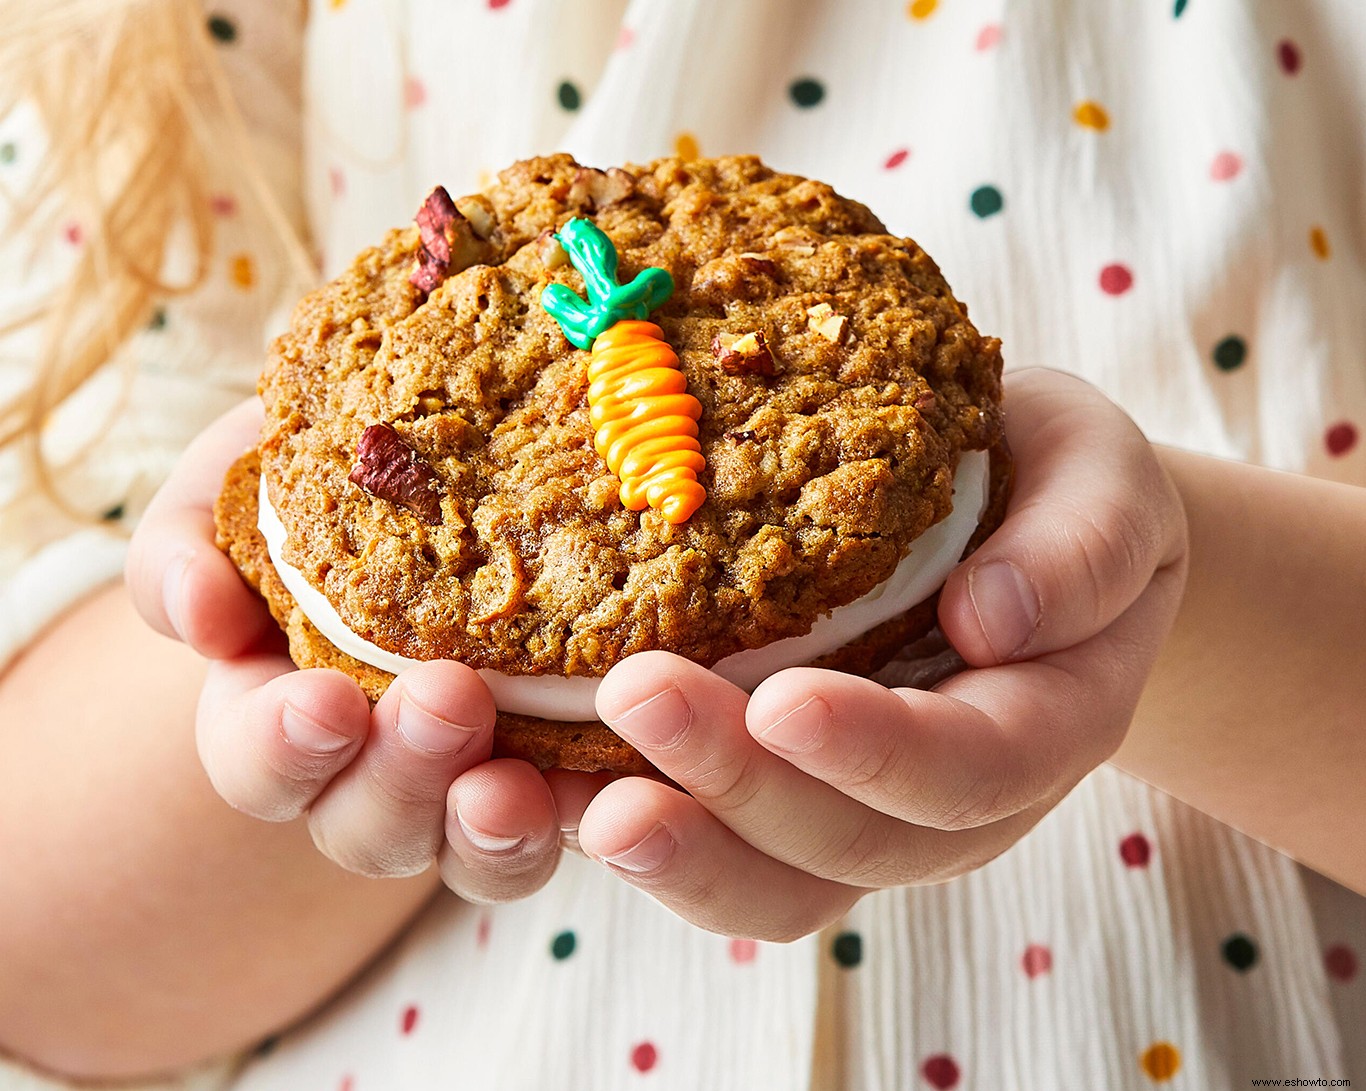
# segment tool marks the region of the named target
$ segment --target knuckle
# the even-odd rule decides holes
[[[820,877],[844,883],[854,882],[875,886],[893,885],[899,881],[897,862],[892,853],[892,819],[870,810],[862,813],[853,828],[843,835],[832,839],[811,863],[810,870]]]
[[[733,761],[712,762],[691,771],[680,780],[694,797],[705,804],[729,811],[741,811],[751,805],[762,789],[763,779],[755,754],[747,753]]]
[[[403,838],[384,835],[384,831],[374,831],[377,836],[358,836],[323,815],[309,813],[309,830],[315,845],[321,853],[347,871],[369,878],[398,878],[418,874],[428,868],[436,855],[436,836]]]
[[[1002,806],[1008,792],[1006,784],[998,778],[982,773],[966,781],[954,795],[945,798],[941,806],[926,813],[924,824],[940,830],[953,831],[983,826],[1001,818],[1008,809]]]
[[[897,750],[891,739],[880,735],[876,745],[870,748],[860,748],[841,773],[841,780],[844,786],[857,792],[862,792],[874,787],[883,792],[897,790],[894,786],[901,784],[900,769]]]

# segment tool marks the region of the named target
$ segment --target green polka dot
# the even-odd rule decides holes
[[[1252,939],[1245,934],[1237,933],[1227,938],[1223,944],[1221,950],[1224,960],[1237,971],[1245,973],[1255,965],[1259,957],[1258,949]]]
[[[862,960],[862,942],[861,935],[855,932],[843,932],[836,936],[832,944],[832,954],[836,962],[843,967],[850,968],[858,966]]]
[[[1216,366],[1223,371],[1232,371],[1242,366],[1245,361],[1247,353],[1247,344],[1240,336],[1230,335],[1221,340],[1215,347],[1213,351],[1213,359]]]
[[[207,27],[211,36],[220,42],[227,43],[235,42],[237,35],[237,25],[230,19],[221,15],[214,14],[208,18]]]
[[[11,164],[15,162],[17,158],[17,147],[14,142],[10,141],[0,144],[0,164]]]
[[[115,522],[121,520],[125,513],[125,505],[120,503],[104,512],[101,517],[104,521]]]
[[[810,108],[816,106],[822,101],[825,95],[825,87],[818,81],[811,78],[804,78],[794,81],[789,88],[789,94],[792,100],[799,108]]]
[[[576,85],[569,81],[564,81],[559,84],[557,91],[557,96],[559,104],[564,110],[572,112],[578,110],[582,103],[582,94]]]
[[[167,316],[164,308],[158,307],[149,320],[146,328],[149,331],[155,332],[163,330],[167,324]]]
[[[980,218],[987,218],[1001,211],[1004,206],[1004,199],[999,189],[992,185],[983,185],[974,190],[970,198],[970,207],[972,212]]]
[[[550,950],[553,957],[557,960],[565,960],[572,955],[576,947],[576,937],[574,932],[566,930],[557,934],[553,939]]]
[[[1173,18],[1180,18],[1187,6],[1189,0],[1175,0],[1173,11]]]

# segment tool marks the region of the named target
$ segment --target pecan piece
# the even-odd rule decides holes
[[[775,363],[763,332],[755,331],[737,338],[726,334],[717,334],[713,339],[712,350],[723,370],[730,374],[754,374],[765,377],[771,377],[776,374]]]
[[[612,206],[633,196],[635,192],[635,182],[632,176],[620,168],[614,167],[604,172],[595,168],[581,168],[576,175],[568,193],[567,202],[573,206],[591,211]]]
[[[410,283],[425,294],[434,290],[448,274],[473,264],[480,245],[470,224],[457,208],[444,187],[436,186],[428,196],[414,218],[421,238],[417,266],[410,278]]]
[[[847,324],[847,318],[835,312],[828,303],[820,303],[807,309],[808,327],[832,343],[838,343],[843,339]]]
[[[405,508],[430,524],[439,524],[441,520],[440,498],[437,489],[438,479],[431,467],[409,446],[392,426],[381,423],[367,426],[358,442],[356,453],[357,461],[349,475],[349,480],[374,496]]]

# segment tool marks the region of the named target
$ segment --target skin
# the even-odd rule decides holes
[[[1360,515],[1360,489],[1324,495],[1321,516],[1298,528],[1302,582],[1278,579],[1283,553],[1244,549],[1246,568],[1220,582],[1223,481],[1246,468],[1155,453],[1122,413],[1086,384],[1051,372],[1010,376],[1010,434],[1020,473],[1006,524],[945,584],[940,623],[971,668],[929,692],[885,689],[865,680],[805,668],[779,673],[749,697],[691,663],[659,652],[631,658],[609,673],[599,693],[599,713],[687,791],[644,779],[539,773],[520,762],[486,761],[492,705],[477,675],[453,663],[428,663],[404,674],[371,714],[351,681],[331,671],[293,671],[263,610],[213,544],[208,508],[229,459],[253,440],[257,409],[246,405],[198,440],[142,522],[127,569],[130,598],[151,626],[211,660],[139,628],[120,590],[78,607],[0,680],[0,855],[15,862],[0,881],[0,1021],[2,1045],[53,1070],[109,1077],[169,1068],[254,1041],[324,1000],[401,929],[441,881],[471,901],[530,895],[548,879],[565,838],[690,921],[725,934],[782,940],[804,935],[836,919],[869,888],[946,879],[986,862],[1018,839],[1087,772],[1118,749],[1155,660],[1159,669],[1122,762],[1157,784],[1202,800],[1217,817],[1250,817],[1258,785],[1284,790],[1287,772],[1311,795],[1344,752],[1355,765],[1334,775],[1321,813],[1361,824],[1366,802],[1347,788],[1366,764],[1348,699],[1316,698],[1319,747],[1247,753],[1247,735],[1274,743],[1294,699],[1238,706],[1257,726],[1212,715],[1271,661],[1293,671],[1331,656],[1322,634],[1361,633],[1360,561],[1349,548],[1321,551],[1314,540],[1345,506]],[[1286,497],[1251,489],[1239,516],[1251,541],[1278,524]],[[1261,812],[1274,842],[1298,852],[1308,829],[1286,808]],[[1267,599],[1233,625],[1213,616],[1249,586]],[[1319,586],[1324,614],[1301,616],[1278,596]],[[1235,746],[1245,780],[1206,794]],[[1158,655],[1178,609],[1190,556],[1196,565],[1171,650]],[[1194,517],[1190,553],[1183,497],[1213,509]],[[1286,660],[1277,654],[1315,634],[1320,644]],[[1317,670],[1315,685],[1342,685],[1344,671]],[[1180,728],[1151,726],[1180,709]],[[42,733],[9,728],[41,721]]]

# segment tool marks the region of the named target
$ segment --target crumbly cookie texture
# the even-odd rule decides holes
[[[821,183],[772,171],[755,158],[659,162],[600,173],[562,155],[516,163],[484,194],[459,199],[446,273],[410,280],[420,257],[418,228],[398,229],[296,308],[290,331],[276,341],[260,384],[267,414],[259,453],[271,500],[288,532],[284,558],[327,596],[351,629],[380,646],[411,658],[449,658],[513,674],[601,675],[630,652],[664,648],[708,665],[733,652],[806,632],[823,613],[863,595],[889,576],[916,537],[949,511],[953,469],[961,451],[1000,445],[1000,343],[977,333],[932,261],[913,241],[892,237],[866,208]],[[683,524],[671,525],[654,511],[624,511],[615,479],[593,447],[586,400],[586,353],[572,347],[538,301],[546,283],[584,287],[550,234],[573,216],[589,216],[616,243],[623,281],[649,265],[669,270],[677,290],[654,315],[700,403],[706,503]],[[358,451],[396,451],[414,461],[396,468]]]

